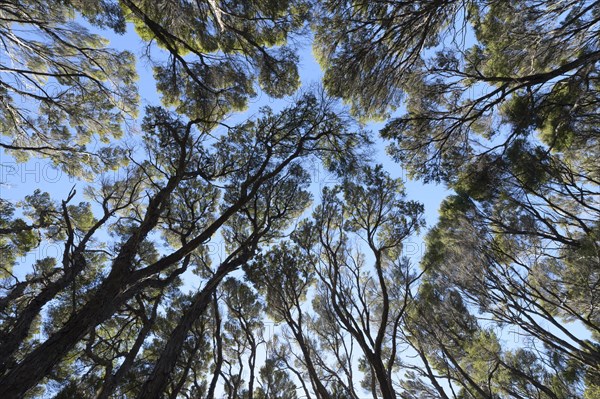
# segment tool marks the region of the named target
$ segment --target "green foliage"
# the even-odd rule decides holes
[[[64,171],[72,175],[91,177],[113,161],[104,158],[106,154],[94,147],[96,141],[107,143],[122,136],[124,121],[136,115],[138,99],[134,57],[132,53],[115,51],[107,47],[107,40],[89,31],[74,20],[78,8],[93,21],[123,31],[124,24],[114,12],[116,7],[106,2],[95,4],[79,1],[52,4],[42,1],[26,1],[2,6],[3,21],[0,25],[0,36],[4,44],[0,56],[5,64],[2,80],[3,104],[0,108],[0,121],[3,136],[11,139],[2,143],[2,148],[11,152],[18,160],[25,161],[31,156],[45,156]]]
[[[32,195],[25,196],[25,200],[14,205],[5,199],[0,199],[0,246],[2,250],[2,256],[0,260],[0,278],[7,278],[12,275],[13,265],[20,263],[20,258],[24,258],[28,253],[39,246],[43,238],[54,239],[61,239],[58,212],[48,193],[43,193],[37,188]],[[14,216],[16,209],[21,209],[22,214],[26,219]]]
[[[354,398],[595,399],[600,395],[600,338],[599,79],[598,2],[500,0],[384,2],[331,0],[171,1],[127,0],[28,0],[0,5],[0,126],[4,138],[0,146],[20,162],[43,156],[68,174],[89,180],[82,197],[74,188],[59,199],[39,189],[17,201],[0,198],[0,397],[111,398],[214,397],[221,393],[231,398]],[[408,199],[403,182],[371,162],[369,133],[355,119],[385,121],[380,135],[411,178],[440,183],[453,192],[441,203],[438,222],[425,233],[426,252],[418,260],[404,256],[407,245],[424,227],[422,204]],[[110,49],[104,28],[121,35],[130,27],[137,31],[162,104],[148,104],[136,130],[138,96],[135,52]],[[324,71],[324,91],[348,104],[348,111],[323,93],[299,93],[298,48],[310,39],[314,54]],[[289,102],[287,106],[262,107],[256,115],[231,127],[227,119],[259,94]],[[337,178],[316,197],[309,166],[321,168]]]
[[[434,372],[445,373],[462,388],[457,397],[584,397],[583,374],[573,371],[578,360],[595,370],[599,365],[588,354],[599,355],[585,334],[597,337],[595,270],[599,264],[597,240],[598,165],[591,167],[590,157],[598,157],[597,105],[598,45],[595,24],[599,6],[595,3],[529,2],[524,1],[450,2],[383,4],[326,2],[316,23],[316,48],[328,91],[353,105],[355,114],[372,118],[403,106],[400,116],[390,119],[379,134],[392,141],[388,152],[406,168],[410,177],[442,183],[456,192],[442,203],[439,223],[427,233],[427,250],[420,265],[440,295],[448,290],[470,305],[464,310],[503,329],[508,325],[524,330],[523,335],[535,345],[547,345],[547,351],[539,354],[528,353],[517,366],[498,363],[460,360],[488,350],[501,360],[503,355],[494,340],[483,340],[480,347],[468,348],[466,341],[476,342],[474,337],[456,340],[456,352],[444,341],[453,332],[442,318],[441,325],[449,328],[432,341],[425,319],[414,326],[426,330],[413,347],[425,355],[429,346],[438,352],[430,357],[435,372],[419,368],[427,383],[415,376],[407,386],[411,395],[439,393]],[[560,333],[543,328],[546,322],[564,332],[574,341],[568,351]],[[571,366],[546,366],[555,354]],[[429,313],[441,304],[428,297]]]
[[[362,1],[323,1],[316,12],[317,19],[312,23],[315,34],[313,49],[316,58],[325,72],[324,85],[331,94],[342,98],[350,104],[354,113],[368,119],[383,117],[398,107],[403,99],[403,88],[405,83],[410,82],[411,68],[418,68],[422,63],[421,50],[434,48],[439,44],[442,33],[452,22],[454,15],[462,8],[460,2],[448,1],[434,2],[416,2],[391,4]]]
[[[308,3],[303,0],[278,1],[252,1],[241,4],[229,1],[162,1],[122,2],[127,18],[134,23],[136,31],[144,41],[156,44],[172,55],[169,62],[155,64],[154,71],[158,90],[163,96],[163,104],[175,107],[177,111],[192,118],[200,118],[210,123],[216,123],[231,110],[244,110],[248,99],[256,95],[255,82],[270,96],[277,98],[292,94],[298,89],[300,83],[297,68],[298,60],[293,47],[287,45],[288,39],[301,30],[308,16]]]
[[[257,257],[256,263],[246,268],[245,271],[248,278],[253,284],[265,297],[267,314],[276,322],[281,322],[287,317],[289,312],[295,312],[295,304],[303,302],[309,288],[314,282],[314,273],[310,268],[309,258],[298,248],[284,243],[275,247],[265,254]]]
[[[295,385],[289,376],[289,374],[282,369],[278,367],[278,361],[275,359],[267,359],[260,370],[261,382],[261,386],[256,390],[255,397],[258,399],[270,399],[275,398],[280,399],[296,399],[297,397]]]

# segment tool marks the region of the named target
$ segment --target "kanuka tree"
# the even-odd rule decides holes
[[[334,158],[362,141],[326,99],[306,95],[278,115],[264,108],[262,118],[232,127],[214,136],[211,132],[231,110],[241,110],[255,93],[255,80],[270,95],[278,97],[295,92],[299,84],[293,49],[284,45],[288,34],[302,28],[307,15],[305,5],[256,3],[238,7],[234,4],[189,3],[99,2],[67,2],[56,5],[33,1],[2,5],[2,33],[5,65],[3,121],[12,142],[1,144],[21,161],[31,155],[46,156],[69,173],[93,178],[97,182],[85,189],[90,202],[72,205],[75,190],[60,202],[39,191],[18,204],[18,214],[11,203],[2,199],[2,248],[12,254],[2,258],[2,395],[18,397],[36,394],[35,384],[57,382],[67,396],[81,389],[77,378],[68,378],[73,367],[91,367],[84,379],[95,375],[97,397],[109,397],[136,366],[136,358],[160,321],[158,309],[180,283],[179,276],[190,268],[210,268],[205,244],[218,235],[227,241],[227,255],[205,279],[205,287],[184,304],[181,319],[165,337],[153,370],[143,388],[136,384],[140,396],[161,396],[176,375],[186,384],[186,373],[178,370],[186,340],[210,304],[222,279],[248,261],[260,246],[280,237],[290,221],[310,203],[305,188],[309,177],[301,163],[308,157],[325,155],[331,168],[352,159]],[[79,13],[93,24],[123,33],[126,21],[132,21],[151,51],[167,51],[168,61],[153,62],[157,84],[164,103],[177,113],[158,107],[147,107],[138,148],[143,157],[117,144],[125,117],[136,115],[135,64],[131,53],[109,50],[104,39],[87,31],[74,17]],[[39,259],[22,280],[11,272],[17,258],[46,240],[64,246],[62,257]],[[95,139],[111,143],[99,150],[84,146]],[[41,342],[34,338],[42,323],[45,337]],[[108,167],[117,171],[111,176],[97,175]],[[294,13],[284,12],[288,5],[296,9]],[[82,353],[75,362],[72,353]]]
[[[195,130],[193,121],[184,122],[162,108],[149,108],[143,125],[145,147],[149,158],[135,164],[123,179],[103,181],[101,186],[89,190],[105,213],[95,219],[87,203],[72,209],[63,201],[62,218],[47,231],[56,231],[55,239],[65,242],[61,270],[45,275],[52,266],[35,270],[27,278],[26,295],[13,294],[21,286],[7,287],[8,297],[14,299],[7,303],[2,342],[3,362],[2,393],[19,397],[59,366],[85,340],[93,339],[94,332],[113,322],[116,314],[131,311],[128,304],[147,291],[163,290],[178,281],[177,277],[200,261],[206,263],[205,245],[219,232],[227,244],[227,255],[206,279],[204,287],[194,296],[166,341],[154,369],[139,395],[161,395],[176,364],[187,336],[195,321],[206,312],[214,292],[223,278],[250,260],[260,243],[267,243],[281,236],[282,232],[308,205],[310,197],[305,190],[309,175],[301,165],[302,158],[319,154],[333,156],[337,147],[346,148],[357,137],[325,102],[319,102],[313,95],[305,95],[293,106],[276,115],[264,108],[262,118],[231,128],[210,146],[206,144],[207,134]],[[32,325],[50,300],[53,308],[45,342],[37,344],[29,339]],[[96,235],[109,226],[115,242],[97,241]],[[159,252],[153,235],[163,236],[165,249]],[[71,287],[79,290],[71,296],[67,294]]]
[[[316,398],[345,397],[360,398],[362,394],[356,390],[359,383],[375,397],[396,398],[395,376],[398,369],[401,349],[399,330],[402,326],[403,315],[410,303],[409,292],[418,278],[413,267],[402,255],[402,242],[422,227],[422,205],[406,200],[401,181],[391,178],[378,166],[364,168],[338,186],[324,190],[321,204],[315,210],[312,218],[300,225],[293,235],[294,244],[277,247],[247,266],[247,276],[266,296],[268,313],[277,321],[284,323],[289,331],[289,337],[299,348],[299,363],[306,372]],[[308,291],[313,290],[312,313],[305,310]],[[361,240],[368,249],[366,254],[360,247]],[[361,374],[365,377],[361,381],[352,376]],[[275,276],[268,276],[267,270],[275,270]],[[355,370],[355,362],[359,362],[361,370]],[[359,357],[350,348],[356,346]],[[367,259],[372,257],[372,267]],[[290,357],[284,353],[279,357]]]
[[[75,189],[58,199],[38,189],[16,203],[0,198],[0,397],[176,398],[225,396],[229,398],[378,398],[595,398],[600,394],[599,247],[598,89],[598,1],[467,1],[361,2],[333,1],[65,1],[55,4],[40,0],[0,4],[0,33],[3,147],[21,162],[32,156],[46,157],[69,174],[89,179],[82,199]],[[236,126],[225,125],[228,114],[243,110],[259,91],[275,99],[296,93],[299,83],[295,43],[305,39],[309,26],[313,29],[315,55],[325,71],[324,88],[347,102],[358,118],[385,118],[399,108],[380,133],[411,177],[444,184],[455,192],[441,205],[439,222],[426,235],[427,250],[419,266],[402,256],[403,244],[422,227],[422,205],[406,199],[401,182],[357,152],[369,142],[367,135],[331,100],[321,94],[300,94],[277,112],[267,108]],[[144,59],[152,68],[163,106],[146,107],[139,134],[126,142],[118,140],[136,116],[135,59],[131,53],[112,50],[91,26],[123,34],[129,25],[142,38]],[[309,216],[311,159],[322,163],[340,179],[325,190]],[[18,259],[46,242],[61,246],[61,253],[24,265]],[[265,335],[265,316],[282,326],[272,338]],[[509,345],[499,332],[517,333],[521,342]],[[224,243],[219,255],[211,250],[217,240]]]
[[[598,2],[461,1],[380,3],[330,1],[322,4],[321,18],[317,21],[315,46],[324,69],[327,90],[351,103],[356,114],[366,118],[385,116],[402,106],[401,115],[390,119],[380,135],[392,141],[388,151],[407,168],[410,176],[429,182],[441,182],[456,192],[443,203],[440,223],[427,235],[428,250],[422,265],[428,275],[421,300],[431,299],[427,306],[435,309],[436,303],[465,301],[464,312],[474,314],[474,321],[463,323],[466,335],[458,335],[451,346],[447,341],[448,329],[432,330],[430,311],[423,316],[423,331],[410,335],[425,364],[418,373],[429,378],[442,373],[463,387],[452,393],[462,397],[597,397],[600,360],[598,341],[598,283],[600,275],[598,160],[600,149],[597,125],[599,43],[598,38]],[[523,352],[501,355],[498,340],[480,328],[485,325],[518,330],[530,347]],[[461,365],[468,351],[463,342],[474,339],[476,333],[480,350],[485,349],[494,359],[489,368],[478,366],[481,377],[474,378],[474,365]],[[413,395],[442,395],[435,383]],[[506,380],[507,373],[514,377],[514,389],[493,382]],[[526,382],[520,381],[523,364],[530,364]],[[453,352],[456,344],[464,354]]]
[[[10,138],[0,142],[0,146],[22,161],[33,154],[49,157],[53,163],[71,174],[90,178],[104,168],[114,168],[126,160],[126,154],[113,142],[123,134],[124,121],[136,116],[139,97],[136,86],[135,56],[130,51],[116,51],[107,47],[109,41],[86,28],[78,14],[97,27],[110,29],[117,34],[123,34],[129,21],[146,43],[144,54],[154,71],[157,88],[165,105],[175,107],[179,113],[213,126],[231,111],[245,109],[249,98],[257,95],[255,82],[268,94],[277,98],[294,93],[299,85],[295,47],[287,44],[288,39],[301,32],[309,15],[307,2],[301,1],[267,3],[259,1],[240,3],[201,1],[194,2],[176,1],[163,2],[102,0],[97,2],[75,0],[56,3],[41,0],[0,4],[1,21],[0,36],[2,43],[0,57],[2,101],[0,119],[3,135]]]
[[[68,2],[58,3],[34,0],[18,2],[3,2],[0,6],[0,90],[2,97],[0,108],[0,122],[3,136],[0,147],[22,162],[33,156],[46,156],[57,166],[73,175],[90,177],[104,168],[117,167],[124,156],[118,148],[104,144],[123,135],[123,123],[137,114],[138,97],[136,85],[137,76],[134,55],[127,51],[116,51],[107,47],[109,41],[74,20],[75,12],[82,11]],[[120,31],[124,30],[124,23],[114,19],[105,23]]]

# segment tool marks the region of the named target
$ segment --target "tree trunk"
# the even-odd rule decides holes
[[[243,254],[238,257],[233,259],[229,262],[222,264],[217,271],[209,280],[202,290],[196,294],[192,305],[188,308],[171,334],[151,374],[144,384],[138,396],[139,399],[160,399],[168,383],[168,380],[175,366],[186,338],[193,324],[206,310],[210,303],[212,297],[222,279],[241,265],[247,260],[248,255]]]

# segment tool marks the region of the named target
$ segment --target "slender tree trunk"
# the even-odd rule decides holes
[[[94,399],[108,399],[110,394],[112,393],[119,383],[121,379],[130,369],[149,332],[150,332],[157,314],[158,305],[161,301],[158,298],[152,310],[150,318],[145,321],[131,349],[126,356],[123,362],[119,368],[114,374],[110,374],[105,380],[99,392]]]
[[[218,306],[217,298],[215,293],[213,293],[213,299],[215,331],[216,351],[214,372],[209,387],[207,394],[207,399],[211,399],[214,398],[214,394],[223,363],[223,352],[221,330],[221,318]]]
[[[162,206],[168,198],[168,193],[175,188],[176,181],[169,181],[166,188],[161,191],[150,201],[145,219],[139,229],[123,246],[118,256],[113,263],[111,272],[90,300],[55,333],[23,359],[21,363],[0,379],[0,398],[20,398],[52,370],[81,339],[93,328],[111,317],[118,308],[138,292],[134,289],[126,290],[132,283],[132,276],[146,276],[157,273],[180,260],[217,231],[219,227],[247,201],[249,197],[245,196],[229,208],[201,234],[183,248],[140,271],[130,272],[129,267],[139,245],[158,221]]]
[[[143,385],[138,396],[139,399],[160,399],[167,385],[169,377],[175,366],[186,338],[193,324],[206,310],[216,289],[223,278],[240,266],[247,260],[248,255],[243,254],[238,257],[233,259],[229,262],[222,264],[217,271],[209,280],[203,289],[196,294],[192,305],[188,308],[171,334],[150,376]]]
[[[81,254],[79,259],[77,259],[74,266],[64,273],[62,277],[46,286],[42,290],[21,312],[15,324],[11,326],[9,333],[3,336],[0,346],[0,373],[4,368],[4,362],[12,356],[29,333],[32,323],[39,314],[44,305],[56,297],[56,295],[74,281],[75,276],[81,272],[84,268],[86,263]]]
[[[255,374],[256,352],[256,346],[252,346],[251,353],[249,357],[249,369],[250,375],[249,373],[248,390],[248,399],[253,399],[254,395],[254,384]]]
[[[303,337],[300,329],[292,328],[292,331],[299,345],[304,357],[306,365],[311,381],[312,385],[316,392],[317,398],[326,399],[330,396],[325,387],[321,381],[317,373],[310,354],[310,350]]]
[[[0,398],[22,398],[28,390],[35,386],[64,356],[70,350],[89,333],[91,329],[111,316],[122,302],[120,295],[121,285],[125,282],[122,276],[116,276],[111,279],[107,279],[100,290],[103,295],[97,295],[84,306],[66,322],[64,326],[28,355],[15,367],[0,380]]]

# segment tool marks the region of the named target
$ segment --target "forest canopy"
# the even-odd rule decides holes
[[[43,159],[74,182],[57,195],[42,184],[22,182],[17,199],[4,194],[8,183],[0,180],[0,398],[61,398],[418,399],[600,399],[600,1],[466,0],[406,1],[282,0],[274,1],[25,0],[0,2],[0,156],[24,165]],[[413,180],[442,186],[450,193],[437,209],[425,209],[396,173],[403,168]],[[311,50],[323,72],[322,83],[310,85],[300,80],[301,55]],[[135,32],[137,43],[117,50],[107,38]],[[335,178],[316,189],[311,172],[315,165]],[[410,240],[425,240],[423,256],[409,257],[406,248]],[[395,165],[372,156],[374,144],[384,144]],[[158,93],[156,103],[141,102],[141,86]],[[265,104],[253,115],[243,112],[260,99]],[[436,224],[427,226],[425,214],[439,213]],[[48,244],[60,250],[54,255],[39,250]],[[375,120],[383,126],[378,132],[369,130]]]

